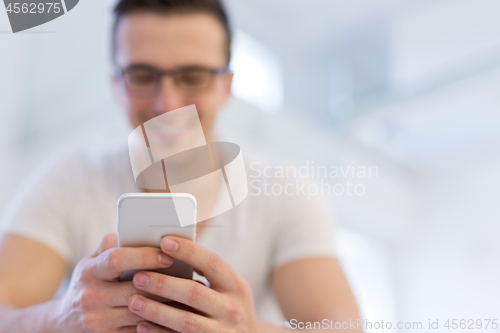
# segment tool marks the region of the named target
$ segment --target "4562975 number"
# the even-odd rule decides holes
[[[22,13],[29,14],[29,13],[33,14],[40,13],[56,13],[56,14],[61,12],[61,8],[60,3],[30,3],[26,2],[24,3],[9,3],[5,10],[9,13]]]
[[[498,329],[498,319],[475,319],[477,320],[471,319],[448,319],[444,325],[445,328],[454,330],[457,329],[478,329],[478,330],[491,328],[492,329]]]

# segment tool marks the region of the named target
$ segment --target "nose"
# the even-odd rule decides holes
[[[155,99],[155,109],[156,113],[160,114],[177,109],[181,107],[185,106],[184,99],[182,93],[175,83],[172,77],[164,77],[162,79],[159,91]]]

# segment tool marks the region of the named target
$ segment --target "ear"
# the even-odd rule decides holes
[[[231,95],[231,88],[234,75],[234,73],[233,72],[229,70],[226,74],[225,79],[225,95],[224,100],[227,101]]]
[[[119,81],[116,75],[117,74],[111,73],[109,77],[111,85],[112,85],[113,91],[115,95],[118,92],[119,88]]]
[[[124,102],[123,101],[123,97],[122,93],[123,93],[120,80],[117,76],[117,75],[113,73],[113,74],[110,75],[110,82],[112,86],[113,94],[114,98],[120,103]]]

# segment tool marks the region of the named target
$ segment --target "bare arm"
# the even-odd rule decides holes
[[[65,332],[110,332],[131,333],[136,332],[136,327],[142,318],[130,312],[127,306],[129,298],[135,294],[150,295],[136,290],[130,281],[119,282],[118,277],[125,271],[131,269],[155,269],[169,267],[173,260],[156,248],[117,248],[117,234],[108,234],[93,253],[79,261],[75,268],[66,294],[61,299],[50,299],[56,290],[66,268],[64,261],[56,254],[42,245],[17,236],[4,236],[0,242],[0,333],[48,332],[52,333]]]
[[[67,268],[67,263],[56,253],[40,243],[15,235],[3,235],[0,242],[0,332],[34,332],[44,327],[54,302],[48,302],[57,289]]]
[[[0,288],[0,302],[16,308],[26,307],[32,305],[44,302],[50,299],[56,291],[67,269],[67,264],[63,258],[47,247],[39,243],[20,236],[6,234],[0,240]]]
[[[57,305],[58,300],[51,300],[44,303],[23,308],[14,308],[0,303],[0,333],[15,332],[19,333],[38,332],[42,333],[49,332],[54,332],[54,330],[50,328],[54,326],[53,314]]]
[[[356,322],[359,317],[357,305],[348,283],[337,259],[325,257],[319,257],[295,261],[278,268],[273,275],[273,286],[284,315],[289,321],[294,319],[298,322],[321,322],[325,319],[335,322]],[[343,329],[342,331],[354,332],[362,330],[356,330]]]

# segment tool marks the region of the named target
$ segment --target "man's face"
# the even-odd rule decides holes
[[[138,64],[145,65],[162,70],[173,70],[190,67],[199,67],[212,69],[225,67],[227,63],[225,48],[226,42],[225,34],[222,26],[215,18],[208,14],[197,13],[164,15],[147,13],[132,13],[121,19],[116,32],[116,65],[122,69]],[[145,97],[128,93],[121,78],[115,77],[113,81],[118,89],[120,98],[127,112],[131,124],[134,128],[159,115],[188,105],[195,104],[207,139],[211,141],[214,122],[217,112],[227,99],[230,94],[230,87],[233,73],[228,72],[221,74],[213,75],[207,88],[192,90],[179,87],[174,78],[170,76],[162,77],[157,93]]]

